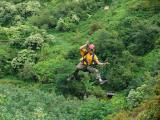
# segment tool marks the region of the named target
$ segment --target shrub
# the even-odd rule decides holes
[[[111,58],[111,59],[115,57],[115,56],[119,56],[121,55],[124,48],[124,47],[121,41],[118,40],[113,38],[112,34],[104,30],[100,30],[96,32],[96,39],[95,41],[97,52],[103,60],[106,60],[106,58]]]
[[[158,61],[155,61],[155,63],[152,68],[152,75],[155,76],[159,74],[160,72],[160,60],[156,60]]]
[[[75,46],[68,52],[67,57],[67,58],[73,60],[71,61],[75,60],[78,60],[80,56],[79,53],[78,49],[77,51],[78,46]]]
[[[39,81],[42,82],[46,83],[49,82],[55,82],[57,81],[55,80],[60,81],[62,80],[62,81],[67,79],[68,75],[74,71],[72,71],[74,68],[71,62],[70,62],[66,60],[60,56],[57,56],[59,57],[55,57],[54,59],[51,59],[47,61],[42,61],[36,64],[34,67],[35,74]]]
[[[39,28],[43,28],[43,26],[46,26],[46,29],[51,28],[52,28],[56,27],[57,21],[57,19],[53,16],[51,14],[49,10],[44,10],[42,11],[37,15],[36,16],[32,16],[29,20],[32,24],[39,27]]]
[[[20,49],[18,48],[22,48],[24,47],[23,44],[26,38],[32,33],[44,33],[43,36],[46,37],[47,37],[46,32],[45,34],[43,30],[40,30],[35,27],[31,27],[24,25],[18,25],[20,26],[5,28],[7,27],[0,27],[0,39],[3,40],[9,41],[9,42],[11,46],[12,47],[16,48]]]
[[[24,46],[27,48],[34,50],[39,50],[42,46],[44,41],[42,36],[40,35],[42,34],[34,34],[36,35],[32,35],[25,39],[27,40],[24,42]]]
[[[154,120],[158,120],[160,118],[159,114],[160,114],[159,110],[160,112],[160,106],[159,108],[160,103],[158,102],[160,99],[160,97],[158,96],[156,97],[155,97],[151,100],[146,103],[144,103],[144,105],[142,107],[144,106],[146,109],[142,112],[141,112],[137,115],[137,119],[144,120],[150,120],[150,119]]]
[[[0,39],[2,40],[6,40],[6,42],[8,42],[12,48],[23,49],[21,48],[28,47],[32,49],[33,48],[34,50],[39,49],[42,45],[43,41],[49,43],[49,44],[53,44],[54,42],[55,37],[53,35],[49,34],[47,34],[47,32],[45,30],[39,29],[36,27],[32,27],[24,25],[19,25],[21,26],[7,28],[5,27],[0,27]],[[35,48],[34,46],[35,44]]]
[[[125,89],[130,87],[132,88],[138,86],[143,80],[140,78],[139,78],[135,80],[135,74],[138,73],[139,73],[140,69],[144,68],[142,63],[141,60],[134,56],[128,51],[123,51],[121,56],[116,57],[108,62],[112,63],[111,64],[111,68],[110,66],[106,67],[106,69],[102,70],[107,74],[106,76],[108,80],[109,78],[109,86],[107,86],[112,88],[110,89],[119,90]],[[138,80],[140,81],[137,81]]]
[[[133,16],[129,16],[125,18],[121,21],[123,22],[120,24],[126,28],[127,27],[128,28],[133,27],[138,24],[139,24],[140,20],[140,18]]]
[[[79,1],[66,1],[62,3],[63,2],[58,2],[60,3],[56,6],[55,7],[54,15],[58,20],[56,29],[60,30],[61,31],[68,31],[73,29],[74,25],[74,24],[78,24],[80,20],[84,20],[88,18],[88,17],[92,15],[89,14],[91,14],[101,7],[104,3],[104,1],[102,0],[97,1],[93,0],[83,1],[85,0],[81,0]]]
[[[135,40],[134,41],[134,43],[129,46],[130,51],[133,53],[137,55],[143,55],[151,51],[155,46],[155,39],[157,36],[159,32],[158,28],[154,27],[151,27],[147,28],[143,28],[138,30],[138,32],[133,33],[133,35],[131,39]]]
[[[105,97],[106,93],[100,86],[95,86],[94,83],[96,82],[94,78],[94,81],[92,82],[91,78],[92,77],[87,74],[89,73],[79,72],[78,77],[77,75],[76,80],[74,79],[68,82],[66,79],[71,75],[71,73],[69,74],[68,75],[65,79],[59,80],[58,81],[58,85],[57,83],[56,87],[57,92],[60,92],[67,97],[71,95],[76,97],[82,100],[83,100],[87,97],[91,96],[95,96],[99,98],[101,98]],[[74,69],[75,71],[75,68],[71,68]],[[73,74],[73,69],[72,72]]]
[[[102,28],[100,23],[96,22],[96,23],[91,24],[89,34],[91,35],[98,30]]]
[[[22,34],[20,30],[17,30],[20,28],[12,27],[8,28],[4,27],[0,27],[0,38],[1,40],[5,40],[9,42],[12,47],[21,48],[22,46],[22,42],[23,44],[24,37],[20,35]]]
[[[23,80],[32,81],[32,80],[34,81],[38,80],[37,79],[34,74],[33,67],[35,64],[33,63],[29,63],[31,62],[26,61],[23,66],[23,68],[19,70],[18,77]]]
[[[83,104],[80,108],[79,112],[78,113],[77,119],[82,120],[94,120],[92,119],[97,120],[103,120],[105,117],[109,112],[109,106],[110,108],[109,104],[106,103],[108,102],[98,100],[94,98],[88,98],[91,100],[87,100],[89,101],[85,103],[87,104]]]
[[[41,3],[40,5],[39,1],[26,1],[28,2],[23,2],[16,5],[18,11],[20,15],[24,18],[31,17],[29,16],[35,15],[40,11]]]
[[[104,2],[105,4],[110,5],[112,2],[112,0],[104,0]]]
[[[79,80],[73,80],[69,82],[65,80],[68,78],[69,74],[68,73],[68,77],[67,75],[64,81],[64,79],[62,80],[58,80],[56,84],[56,93],[58,93],[62,94],[66,97],[68,97],[73,96],[78,98],[82,100],[83,100],[86,94],[86,88],[84,83]]]
[[[152,19],[152,24],[157,25],[159,28],[160,26],[160,21],[156,18],[159,18],[160,16],[160,14],[155,15]]]
[[[60,18],[57,23],[56,29],[60,31],[68,31],[72,29],[73,29],[74,24],[71,22],[69,17],[66,18],[62,19],[64,18]]]
[[[149,87],[149,85],[143,84],[143,85],[139,87],[135,90],[131,89],[131,90],[128,95],[127,100],[130,108],[131,107],[132,109],[132,107],[136,107],[144,100],[150,97],[150,95],[154,95],[153,92],[152,88]]]
[[[93,97],[90,97],[87,99],[85,101],[80,107],[77,117],[78,120],[101,120],[108,119],[108,115],[114,113],[116,110],[116,113],[122,109],[124,109],[126,104],[125,97],[121,95],[116,95],[118,96],[114,96],[110,101],[101,99],[97,99]]]
[[[155,43],[155,47],[158,48],[160,48],[160,38],[158,38]]]
[[[2,46],[1,44],[0,53],[0,78],[5,76],[6,75],[10,74],[11,70],[10,71],[11,68],[10,61],[14,55],[14,52],[6,46]]]
[[[10,3],[11,2],[2,1],[0,4],[0,14],[1,12],[0,17],[0,25],[3,26],[12,25],[14,22],[15,17],[17,13],[17,10],[15,5]]]
[[[75,13],[71,15],[71,21],[74,23],[78,24],[80,22],[80,18],[76,15],[78,14],[76,14]]]
[[[27,63],[35,63],[36,61],[36,53],[34,51],[25,49],[21,51],[20,51],[17,56],[18,57],[13,58],[12,62],[11,63],[12,68],[17,71],[21,70],[24,66],[26,62]]]
[[[132,14],[136,14],[144,17],[149,16],[151,16],[158,13],[159,9],[160,2],[157,0],[151,1],[153,0],[141,0],[143,1],[132,3],[134,4],[130,7],[129,8],[129,9]]]
[[[53,86],[50,87],[52,87],[51,92],[47,92],[39,89],[37,89],[37,85],[33,85],[26,86],[26,85],[22,83],[15,85],[9,84],[11,85],[7,84],[0,85],[0,95],[1,111],[0,118],[3,119],[32,119],[51,120],[60,120],[65,119],[67,120],[76,119],[77,113],[82,102],[76,99],[72,100],[68,100],[66,99],[61,95],[57,95],[55,94]],[[41,88],[42,88],[42,86],[38,86]],[[10,108],[12,109],[7,109]]]
[[[129,85],[129,84],[132,80],[133,79],[133,75],[130,73],[132,73],[131,66],[120,66],[119,64],[115,64],[118,66],[116,67],[111,68],[108,72],[107,79],[108,79],[110,80],[109,87],[112,87],[110,88],[117,91],[119,90],[126,89]]]

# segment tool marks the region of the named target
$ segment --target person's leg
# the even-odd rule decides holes
[[[80,70],[84,70],[86,66],[84,65],[80,62],[76,67],[76,70],[73,72],[68,80],[72,79],[74,76],[77,80],[78,73]]]
[[[100,83],[101,84],[102,84],[108,81],[104,80],[102,80],[99,70],[93,67],[89,66],[87,68],[88,71],[94,74],[95,74],[97,80],[98,79]]]
[[[88,66],[87,69],[89,72],[95,74],[96,78],[96,79],[100,80],[101,78],[100,74],[98,70],[99,69],[93,68],[95,67]]]

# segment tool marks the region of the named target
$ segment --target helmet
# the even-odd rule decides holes
[[[90,44],[89,47],[89,49],[93,50],[95,47],[95,45],[94,44]]]

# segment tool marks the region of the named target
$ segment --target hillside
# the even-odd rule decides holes
[[[0,4],[0,114],[0,119],[5,120],[31,120],[85,120],[160,120],[160,41],[160,1],[158,0],[79,0],[3,0]],[[69,82],[66,80],[74,71],[76,66],[80,60],[79,47],[87,42],[88,40],[96,46],[96,54],[101,62],[105,62],[106,59],[110,64],[106,66],[96,66],[103,78],[108,79],[108,83],[101,85],[95,79],[94,74],[90,74],[80,71],[77,79]],[[110,99],[106,97],[106,93],[111,91],[116,94]]]

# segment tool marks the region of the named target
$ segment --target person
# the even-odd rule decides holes
[[[95,64],[98,65],[103,66],[109,64],[109,62],[101,63],[98,59],[98,58],[95,53],[95,45],[93,44],[89,44],[89,41],[87,41],[86,44],[82,45],[80,48],[80,53],[82,57],[80,60],[80,62],[76,67],[76,69],[72,75],[66,80],[70,81],[73,77],[76,78],[77,78],[78,73],[80,70],[85,71],[87,71],[91,73],[95,74],[97,80],[98,79],[100,83],[100,84],[104,84],[104,83],[108,81],[106,80],[102,80],[101,76],[98,70],[98,68],[97,70],[94,66]]]

